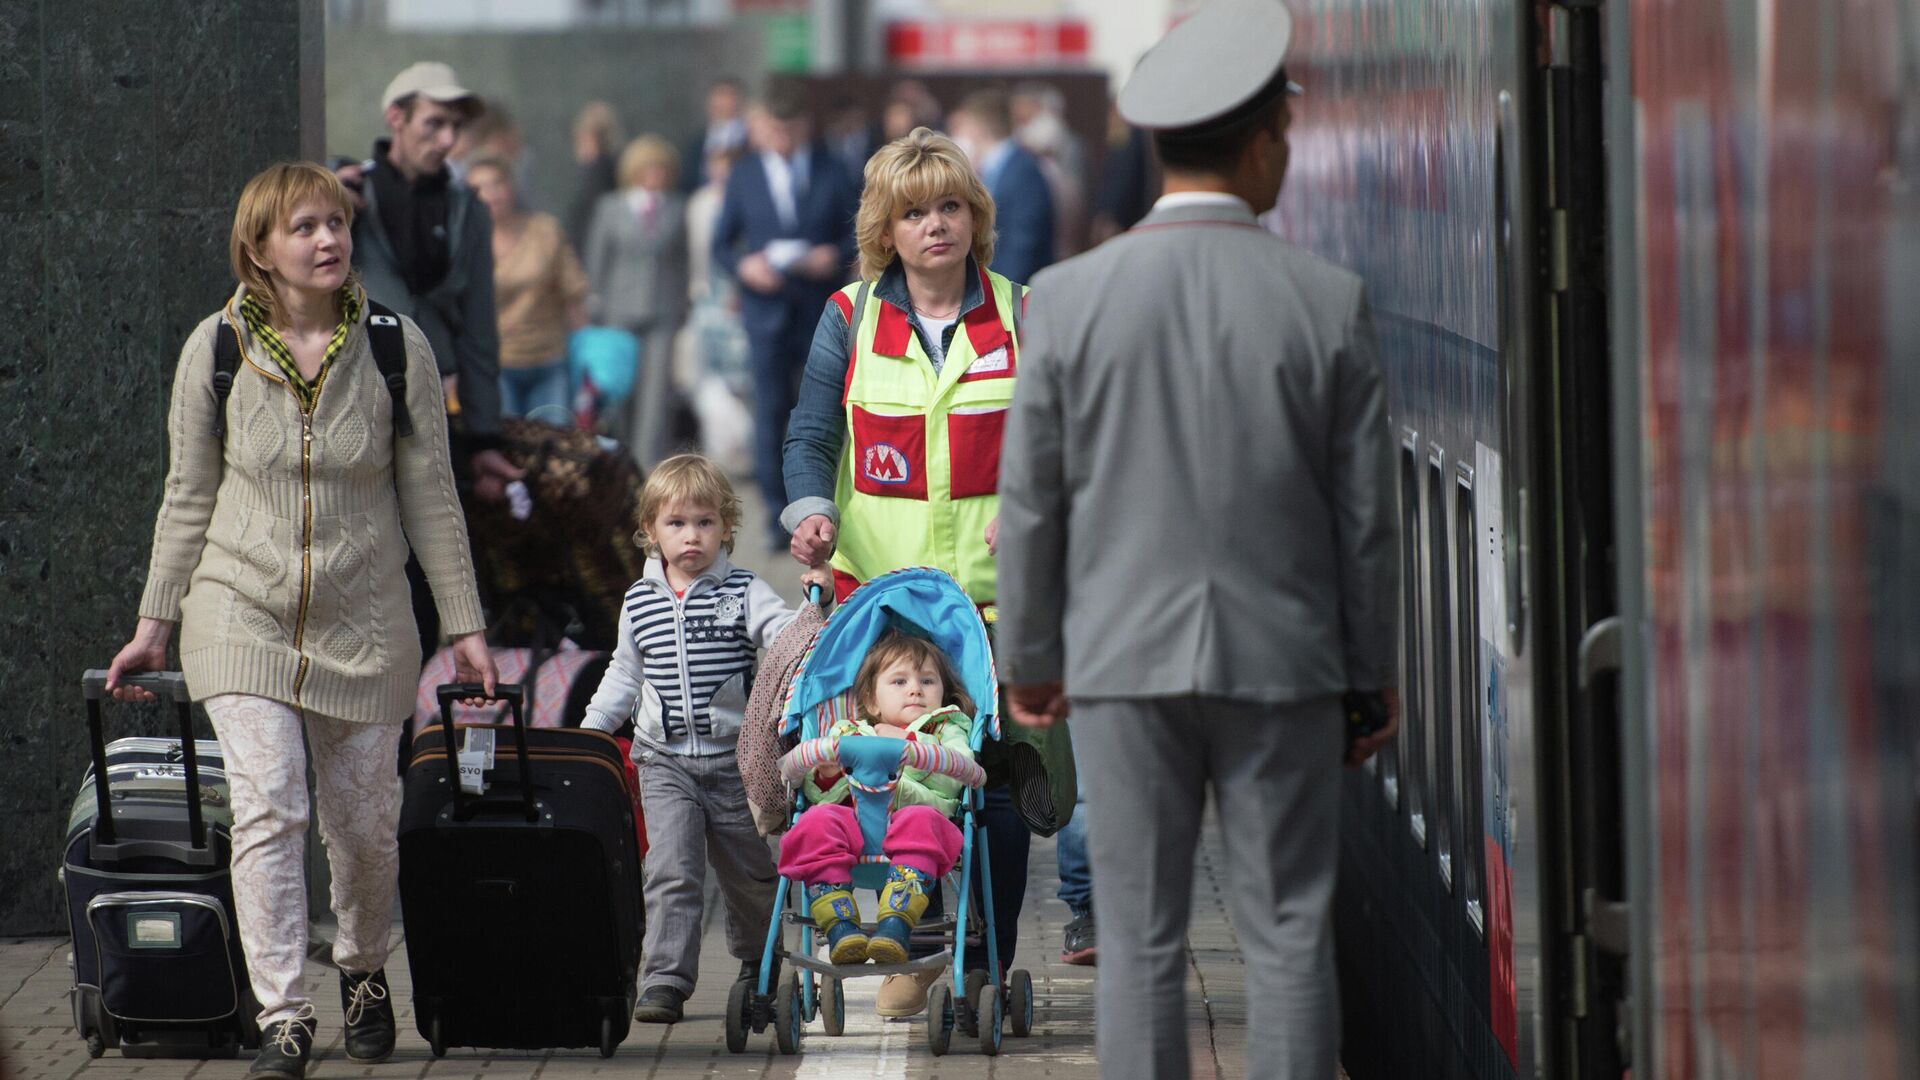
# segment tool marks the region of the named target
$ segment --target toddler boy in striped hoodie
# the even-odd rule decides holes
[[[706,458],[689,454],[672,457],[651,472],[641,495],[635,541],[647,552],[646,574],[626,592],[614,656],[588,707],[585,727],[611,732],[633,722],[633,744],[650,847],[645,859],[645,935],[640,997],[635,1018],[643,1022],[676,1023],[696,983],[706,865],[712,863],[725,903],[729,949],[742,963],[741,978],[755,974],[775,898],[777,873],[767,845],[756,829],[734,752],[760,649],[771,643],[797,614],[770,585],[728,560],[740,519],[740,503],[725,475]]]

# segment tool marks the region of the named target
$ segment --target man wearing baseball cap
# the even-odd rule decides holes
[[[1393,449],[1370,315],[1360,279],[1270,234],[1255,217],[1275,205],[1288,165],[1292,86],[1284,67],[1292,20],[1278,0],[1210,0],[1144,56],[1117,101],[1124,119],[1151,132],[1168,192],[1130,232],[1035,276],[1024,330],[1019,379],[999,460],[999,665],[1016,722],[1045,727],[1072,712],[1101,938],[1096,996],[1096,1051],[1106,1080],[1184,1080],[1189,1071],[1185,949],[1194,859],[1208,790],[1214,793],[1228,854],[1233,924],[1247,964],[1247,1076],[1286,1080],[1334,1077],[1340,1031],[1330,910],[1335,881],[1341,762],[1355,766],[1392,738],[1397,703],[1396,610],[1399,582]]]
[[[366,204],[353,223],[353,259],[370,297],[413,319],[427,337],[458,411],[452,428],[456,471],[482,500],[503,500],[506,486],[523,475],[500,451],[498,345],[490,214],[469,189],[452,178],[446,161],[463,125],[484,111],[482,99],[461,84],[451,65],[424,60],[407,67],[388,84],[381,101],[390,137],[376,141],[370,161],[341,169],[343,180],[353,187],[356,168],[363,175],[358,187]],[[437,646],[437,621],[431,601],[423,603],[416,585],[416,610],[426,656]]]

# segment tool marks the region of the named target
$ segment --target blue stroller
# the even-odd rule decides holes
[[[924,769],[957,778],[967,787],[956,822],[963,837],[961,856],[947,880],[958,899],[950,917],[922,922],[913,933],[913,943],[943,945],[939,953],[901,963],[836,965],[815,956],[815,931],[800,882],[782,876],[757,978],[735,983],[727,1005],[726,1040],[730,1052],[743,1052],[750,1034],[772,1026],[781,1053],[798,1054],[805,1025],[817,1016],[830,1037],[844,1033],[844,979],[926,972],[950,966],[952,975],[931,987],[926,1013],[928,1046],[935,1055],[945,1054],[956,1029],[990,1055],[998,1054],[1006,1025],[1020,1038],[1031,1033],[1034,995],[1029,972],[1015,969],[1002,984],[988,973],[1001,971],[990,905],[977,899],[991,894],[987,836],[981,822],[983,769],[933,743],[874,737],[822,738],[836,719],[852,714],[851,693],[858,669],[871,646],[889,628],[928,638],[945,651],[979,710],[969,738],[976,755],[986,737],[1000,738],[997,686],[989,637],[978,610],[952,578],[937,569],[907,569],[879,576],[856,590],[827,622],[789,684],[780,733],[801,739],[780,763],[789,788],[796,792],[790,821],[808,807],[800,782],[817,764],[836,760],[850,777],[864,847],[852,875],[855,888],[879,890],[890,869],[881,851],[894,787],[904,768]],[[985,970],[966,971],[968,949],[986,949]],[[784,923],[800,925],[800,950],[785,949]],[[978,866],[978,890],[968,888]],[[776,981],[782,957],[789,967]]]

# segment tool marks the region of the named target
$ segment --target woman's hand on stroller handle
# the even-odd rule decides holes
[[[809,602],[823,606],[834,598],[834,586],[832,573],[829,565],[824,562],[809,567],[801,576],[801,581]]]

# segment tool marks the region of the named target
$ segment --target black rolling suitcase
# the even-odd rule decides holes
[[[450,755],[452,705],[458,698],[482,696],[477,685],[449,685],[439,688],[442,724],[416,736],[406,776],[400,831],[400,888],[418,1029],[437,1057],[451,1046],[527,1049],[593,1047],[609,1057],[628,1032],[635,1000],[643,916],[636,834],[621,749],[612,738],[595,730],[528,728],[523,720],[521,687],[502,684],[497,697],[510,705],[511,724],[459,728],[494,733],[497,753],[482,795],[462,793],[456,756]]]
[[[76,1029],[94,1057],[115,1046],[128,1056],[227,1056],[258,1047],[257,1004],[251,992],[234,912],[230,871],[231,810],[218,742],[194,741],[187,689],[179,673],[154,674],[130,680],[169,701],[178,712],[181,739],[129,738],[106,744],[102,717],[106,672],[92,669],[83,675],[92,761],[73,806],[61,872],[73,944],[71,1001]]]

